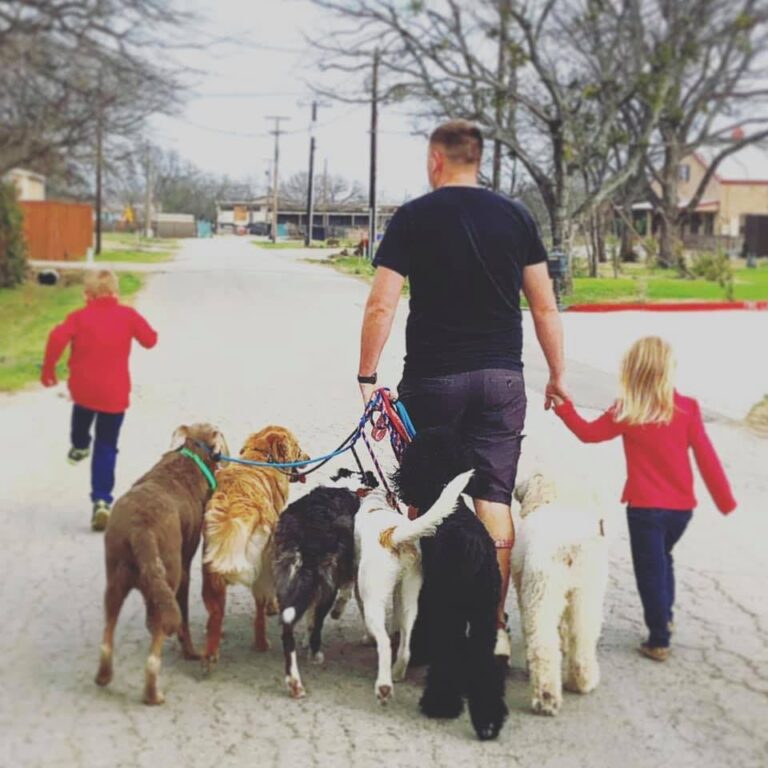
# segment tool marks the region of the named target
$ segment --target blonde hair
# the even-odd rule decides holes
[[[84,290],[87,297],[92,299],[110,296],[117,296],[119,293],[119,284],[118,279],[114,272],[110,270],[95,270],[86,273],[84,283]]]
[[[623,358],[620,374],[620,396],[617,402],[615,420],[632,425],[651,424],[670,424],[674,414],[674,369],[675,361],[671,346],[660,337],[644,337],[633,344]]]

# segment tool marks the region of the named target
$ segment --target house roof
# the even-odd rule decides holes
[[[725,158],[717,167],[716,178],[722,183],[757,183],[768,184],[768,147],[756,145],[748,145]],[[722,147],[705,147],[697,150],[696,156],[706,168]]]

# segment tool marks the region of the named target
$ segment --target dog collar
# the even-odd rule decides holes
[[[181,455],[185,456],[193,460],[200,470],[206,479],[212,491],[217,490],[217,482],[214,475],[207,465],[202,460],[199,456],[185,447],[180,450]]]

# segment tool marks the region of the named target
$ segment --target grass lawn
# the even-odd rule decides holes
[[[630,302],[684,300],[704,300],[725,301],[725,292],[717,283],[676,277],[671,270],[651,270],[634,265],[626,265],[625,271],[617,278],[606,276],[596,278],[580,277],[574,278],[574,295],[563,298],[565,304],[623,303]],[[768,262],[763,262],[758,268],[752,269],[739,265],[734,268],[734,300],[768,300]],[[370,280],[374,272],[372,265],[365,259],[352,256],[339,256],[326,261],[316,262],[332,266],[342,272]]]
[[[148,239],[140,236],[135,233],[115,232],[113,233],[104,233],[102,239],[102,253],[95,256],[95,262],[152,263],[158,263],[170,260],[174,257],[174,251],[179,248],[179,241],[172,239]]]
[[[71,271],[61,273],[62,279],[57,286],[41,286],[34,282],[29,282],[16,289],[0,289],[0,392],[16,391],[39,379],[44,350],[48,334],[52,327],[62,321],[69,312],[83,306],[82,273]],[[130,299],[141,287],[143,282],[139,274],[121,273],[119,277],[122,300]],[[60,362],[58,369],[59,378],[66,376],[66,366]]]

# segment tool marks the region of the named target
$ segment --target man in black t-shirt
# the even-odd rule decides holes
[[[550,408],[553,397],[565,397],[562,327],[546,265],[547,255],[531,213],[520,203],[479,187],[477,180],[483,145],[482,133],[473,124],[456,119],[438,127],[429,139],[428,176],[434,191],[402,206],[393,216],[373,262],[377,269],[364,317],[358,378],[366,403],[374,387],[376,369],[390,330],[405,278],[409,278],[411,295],[407,325],[405,367],[398,391],[417,429],[455,422],[473,455],[476,471],[468,491],[474,499],[476,512],[496,543],[502,586],[496,654],[509,656],[509,639],[505,629],[504,608],[509,578],[509,554],[515,538],[510,513],[525,416],[526,398],[522,369],[522,319],[519,293],[524,292],[532,313],[536,333],[550,369],[544,407]]]

